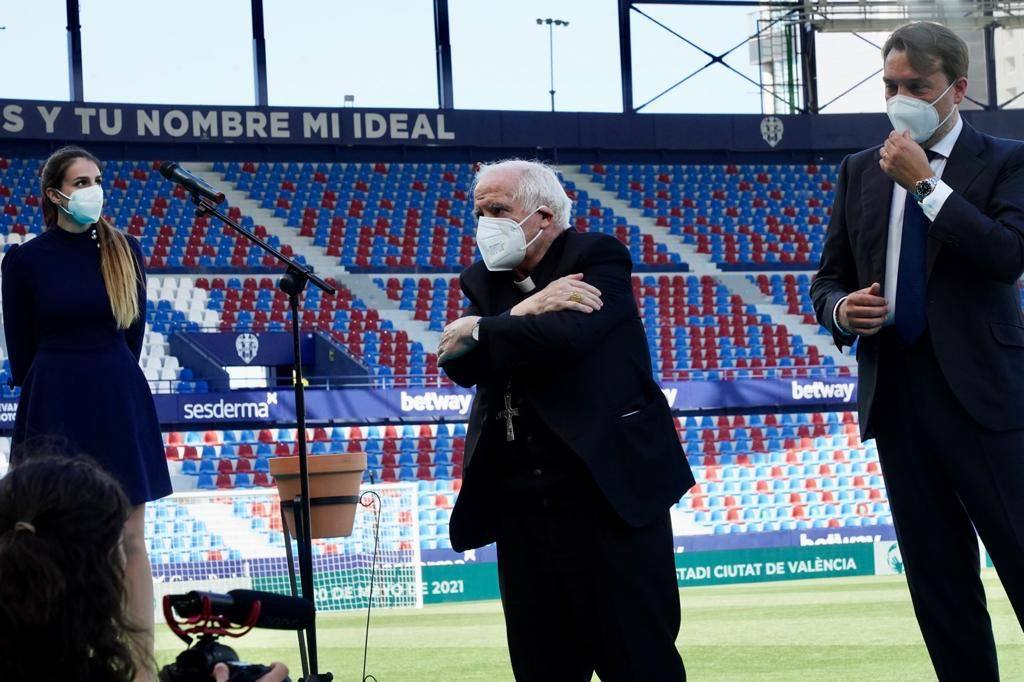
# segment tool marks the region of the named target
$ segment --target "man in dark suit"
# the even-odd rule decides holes
[[[991,556],[1019,620],[1024,623],[1024,327],[1017,280],[1024,271],[1024,144],[980,134],[960,118],[957,108],[967,90],[968,50],[958,35],[938,24],[919,22],[897,29],[883,46],[887,108],[895,130],[883,144],[847,157],[840,168],[834,206],[818,273],[810,291],[818,318],[841,348],[858,340],[860,426],[863,439],[875,437],[914,607],[932,662],[940,679],[998,679],[997,657],[982,583],[976,530]]]
[[[669,508],[694,484],[666,399],[653,378],[644,329],[632,294],[630,254],[613,236],[578,233],[569,227],[571,204],[553,171],[543,164],[514,160],[484,167],[477,176],[474,192],[478,244],[484,257],[461,274],[461,285],[470,302],[465,316],[446,327],[438,352],[446,374],[461,386],[477,388],[468,426],[463,484],[452,515],[450,532],[453,548],[460,551],[497,541],[499,579],[512,667],[518,680],[590,680],[594,671],[604,680],[683,680],[686,672],[675,645],[680,615]]]

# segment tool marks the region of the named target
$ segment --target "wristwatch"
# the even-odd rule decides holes
[[[934,191],[940,179],[936,176],[935,176],[916,182],[912,193],[916,201],[920,202]]]
[[[479,341],[479,334],[480,324],[478,321],[470,333],[474,341],[478,343]]]

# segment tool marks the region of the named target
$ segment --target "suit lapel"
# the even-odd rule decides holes
[[[868,166],[862,173],[861,185],[862,219],[860,226],[863,233],[862,239],[865,244],[871,245],[871,272],[867,281],[881,283],[884,289],[885,261],[889,230],[889,221],[894,185],[894,181],[878,166],[880,148],[874,151]]]
[[[959,194],[964,195],[971,184],[984,167],[984,162],[979,156],[984,148],[983,140],[979,134],[965,121],[959,137],[953,148],[942,174],[941,180]],[[929,277],[938,258],[942,245],[939,240],[930,238],[928,242],[927,257],[927,272]]]
[[[510,272],[491,272],[490,277],[490,287],[494,297],[494,309],[489,312],[493,315],[500,314],[512,308],[526,297],[514,284],[514,275]]]

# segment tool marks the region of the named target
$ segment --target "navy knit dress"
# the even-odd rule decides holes
[[[100,256],[94,227],[78,235],[56,227],[23,245],[10,247],[0,266],[5,332],[14,385],[22,387],[14,428],[12,464],[18,462],[19,446],[38,436],[64,436],[73,451],[91,456],[119,481],[133,505],[155,500],[172,493],[154,402],[147,380],[139,366],[145,327],[145,280],[139,243],[129,235],[128,239],[142,278],[138,293],[143,316],[126,330],[117,329],[100,268]]]

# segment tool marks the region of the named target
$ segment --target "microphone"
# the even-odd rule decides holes
[[[203,601],[204,597],[209,600],[213,615],[221,616],[238,625],[247,623],[255,601],[260,603],[260,611],[254,627],[258,628],[292,630],[305,629],[314,623],[315,611],[313,604],[304,599],[267,592],[241,589],[237,589],[224,594],[196,591],[171,597],[172,606],[181,618],[187,618],[202,614],[204,610]]]
[[[223,202],[225,198],[224,194],[216,190],[203,180],[184,169],[177,162],[165,161],[160,165],[159,172],[167,179],[182,186],[190,192],[201,196],[216,204]]]

